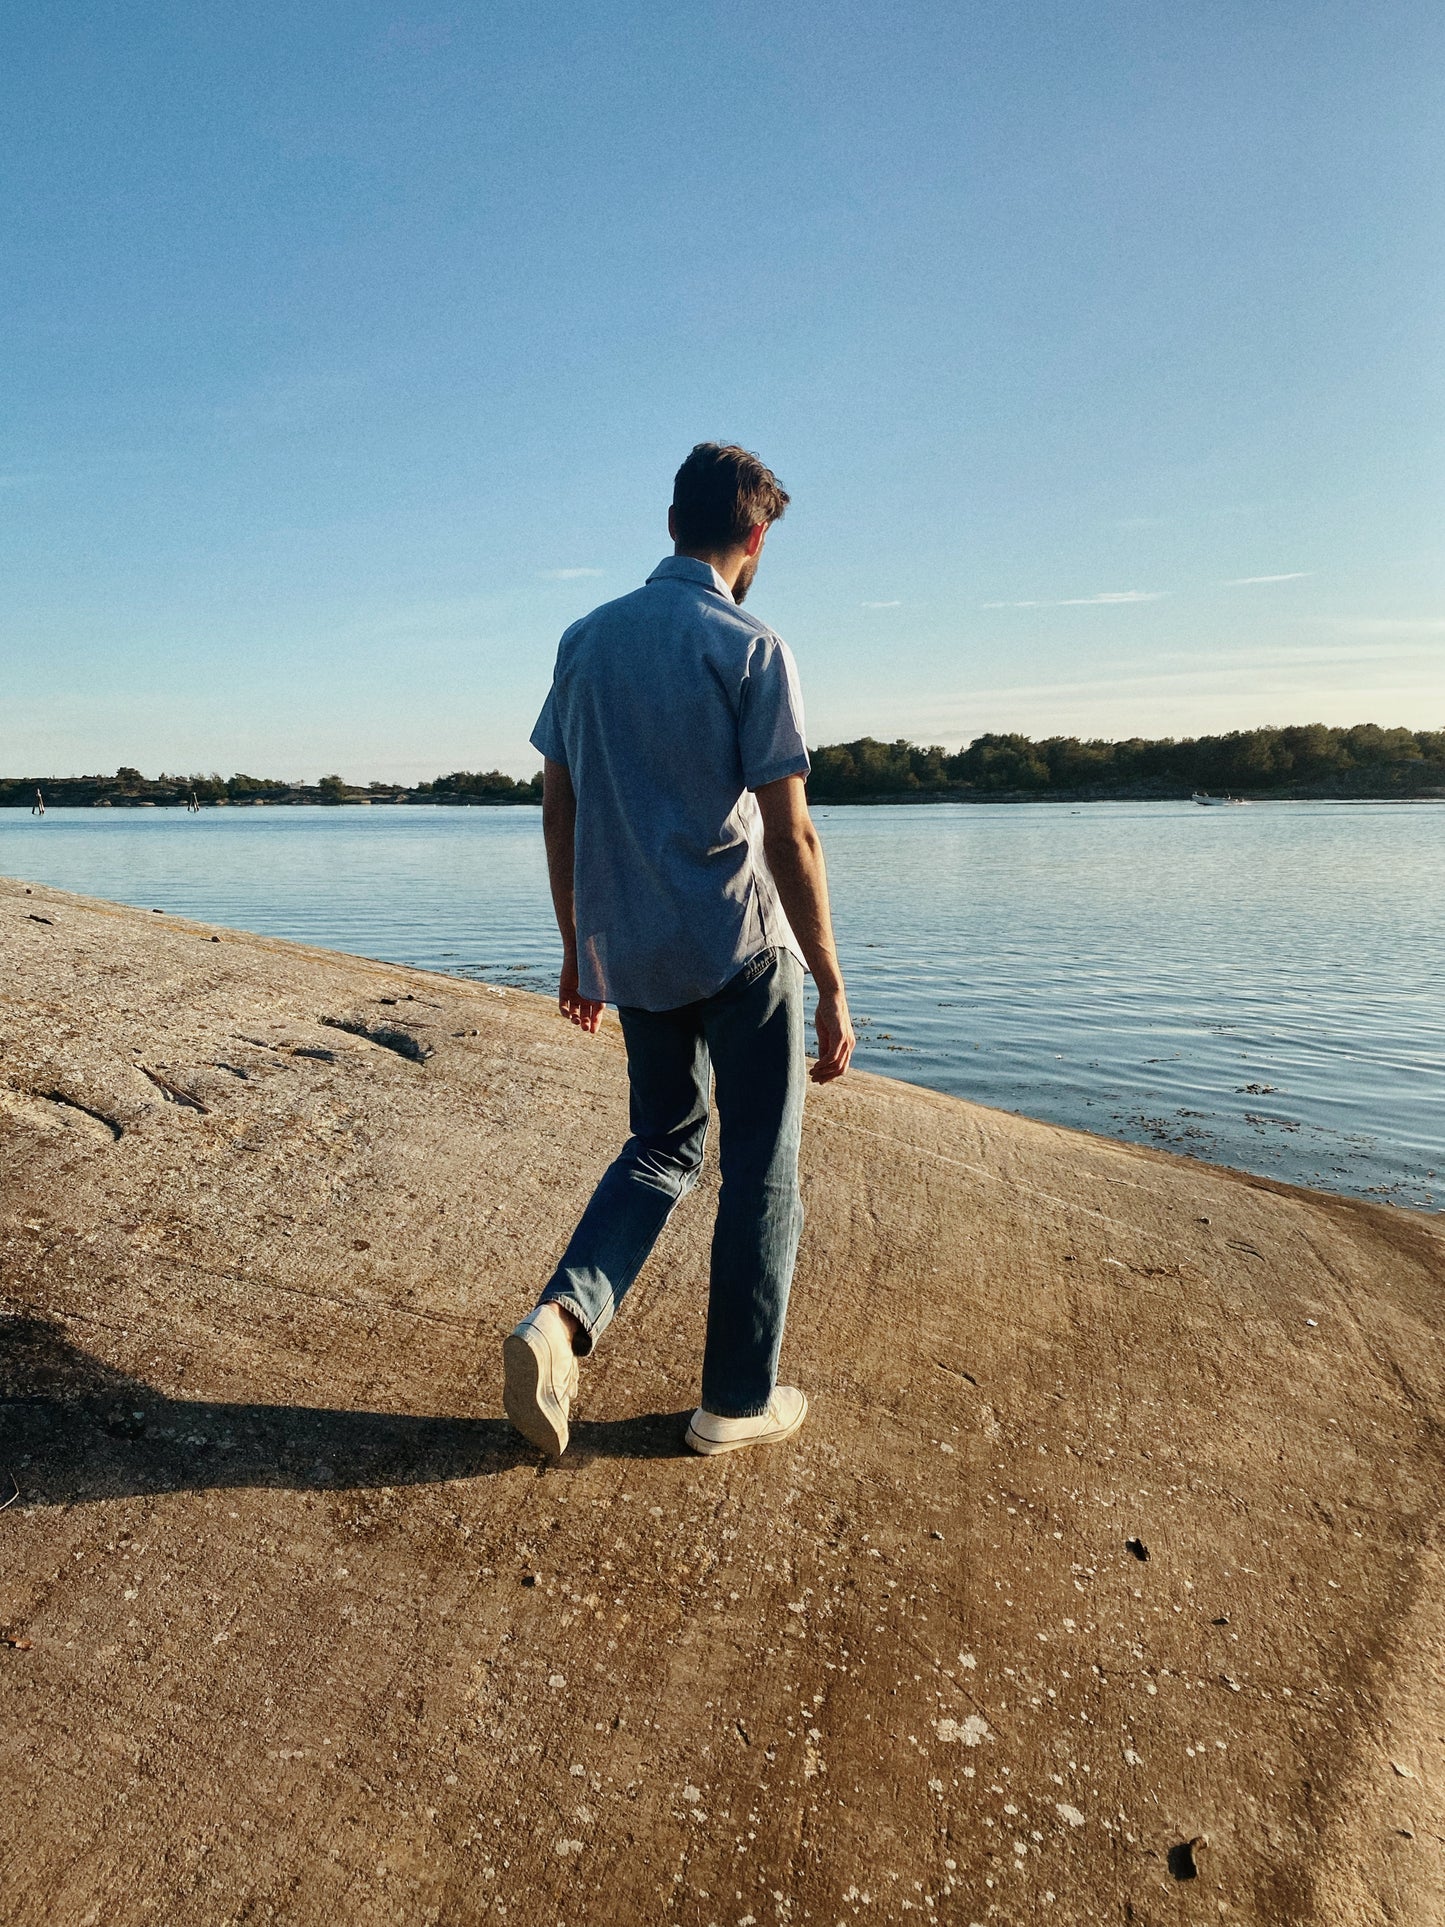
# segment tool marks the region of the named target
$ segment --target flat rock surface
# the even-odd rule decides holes
[[[700,1362],[711,1201],[705,1185],[683,1206],[583,1379],[572,1450],[545,1465],[501,1419],[498,1341],[539,1289],[625,1126],[625,1065],[615,1026],[589,1041],[539,999],[5,882],[0,893],[0,1498],[0,1713],[0,1916],[9,1927],[287,1922],[767,1925],[851,1923],[1440,1923],[1445,1910],[1445,1613],[1441,1597],[1443,1227],[1434,1219],[1298,1190],[1036,1123],[863,1074],[810,1095],[803,1155],[808,1217],[783,1365],[814,1403],[796,1445],[700,1462],[680,1445]]]

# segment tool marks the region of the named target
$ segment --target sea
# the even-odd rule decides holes
[[[816,808],[863,1067],[990,1106],[1310,1186],[1429,1211],[1445,1209],[1445,805],[1271,803],[1208,809],[1188,803],[840,806]],[[0,810],[0,873],[82,893],[468,978],[553,990],[560,952],[547,891],[538,809],[378,806],[169,809]]]

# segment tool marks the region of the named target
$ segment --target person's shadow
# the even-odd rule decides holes
[[[70,1504],[161,1492],[255,1486],[311,1490],[398,1486],[483,1477],[542,1459],[503,1419],[395,1414],[341,1409],[178,1400],[76,1348],[59,1322],[38,1316],[0,1316],[0,1507],[17,1496],[24,1505]],[[667,1458],[684,1454],[682,1413],[654,1413],[629,1420],[578,1423],[560,1468],[573,1469],[597,1457]]]

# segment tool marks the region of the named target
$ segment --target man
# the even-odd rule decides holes
[[[792,1437],[807,1415],[805,1394],[775,1379],[802,1212],[796,1172],[804,1086],[802,963],[818,986],[816,1082],[843,1076],[856,1044],[833,940],[821,846],[807,810],[804,781],[809,768],[796,668],[783,641],[742,607],[770,528],[790,499],[759,459],[735,445],[697,445],[677,473],[668,524],[675,548],[638,591],[597,609],[565,632],[533,743],[544,758],[543,822],[551,889],[563,946],[559,1007],[584,1033],[596,1033],[604,1002],[616,1004],[628,1053],[631,1136],[597,1188],[538,1305],[503,1342],[505,1411],[519,1432],[549,1455],[565,1451],[578,1364],[605,1330],[677,1202],[695,1184],[703,1159],[711,1068],[719,1113],[721,1190],[713,1241],[701,1401],[685,1436],[704,1455]]]

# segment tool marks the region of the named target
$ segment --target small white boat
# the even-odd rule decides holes
[[[1247,799],[1231,796],[1215,796],[1205,792],[1194,792],[1191,799],[1195,804],[1207,807],[1247,807]]]

